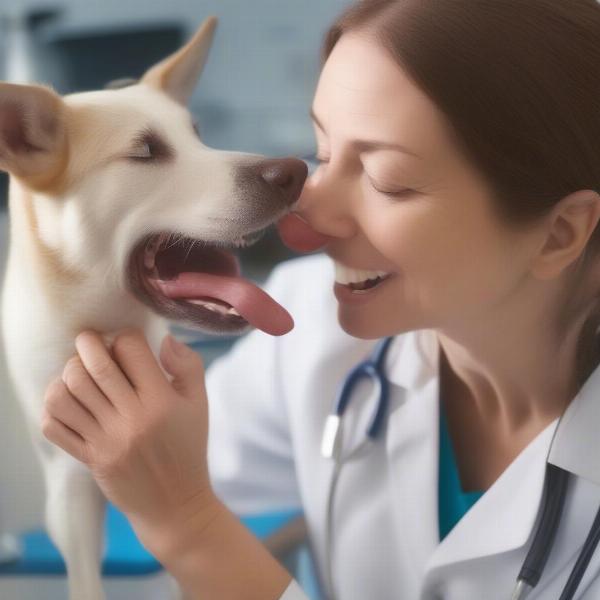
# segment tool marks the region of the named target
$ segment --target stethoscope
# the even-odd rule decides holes
[[[325,535],[326,576],[330,600],[335,600],[332,570],[333,513],[335,492],[343,464],[363,456],[373,444],[384,425],[389,401],[389,384],[384,372],[384,361],[393,337],[388,337],[377,343],[371,355],[352,369],[339,388],[331,413],[326,420],[322,440],[321,455],[334,461],[334,467],[328,490]],[[527,555],[520,570],[511,600],[524,600],[538,583],[553,546],[563,510],[570,473],[565,470],[547,462],[544,485],[535,534]],[[352,393],[361,380],[370,380],[376,387],[377,402],[363,440],[348,456],[343,456],[342,440],[343,416],[350,402]],[[572,600],[600,539],[600,513],[599,509],[582,549],[558,600]]]

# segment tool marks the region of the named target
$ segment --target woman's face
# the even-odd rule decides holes
[[[323,68],[314,99],[313,112],[320,165],[308,180],[297,210],[315,230],[332,238],[324,250],[338,264],[346,268],[391,273],[383,282],[366,292],[352,293],[348,287],[335,284],[340,325],[352,336],[370,339],[423,328],[441,328],[491,316],[495,307],[509,298],[523,280],[531,239],[508,228],[493,214],[489,191],[477,173],[459,154],[447,132],[442,114],[387,53],[365,34],[348,33],[339,40]],[[350,274],[353,279],[361,279],[367,274]]]

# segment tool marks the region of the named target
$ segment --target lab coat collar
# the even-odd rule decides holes
[[[600,366],[593,371],[567,409],[560,421],[552,446],[549,457],[549,462],[579,476],[589,480],[600,486],[600,453],[598,449],[598,432],[600,428]]]
[[[600,486],[600,452],[598,452],[598,432],[600,428],[600,364],[592,373],[570,404],[558,424],[549,456],[549,462],[574,474],[585,478]],[[435,330],[423,329],[399,336],[391,343],[386,360],[386,371],[389,381],[408,390],[414,390],[421,387],[439,375],[439,344]]]
[[[405,511],[402,528],[405,533],[410,532],[411,522],[418,522],[422,554],[414,557],[416,569],[420,567],[431,574],[449,564],[517,549],[526,543],[533,530],[541,499],[547,462],[554,437],[557,443],[552,449],[552,462],[600,485],[600,454],[597,450],[597,431],[600,421],[600,367],[596,369],[571,403],[562,420],[556,419],[532,440],[461,520],[440,543],[437,531],[437,498],[439,410],[439,344],[434,330],[419,330],[397,338],[390,347],[386,362],[386,370],[390,382],[407,390],[404,403],[390,415],[388,434],[388,452],[393,456],[404,456],[402,475],[398,474],[399,502]],[[423,460],[416,460],[416,452],[429,464],[423,474]],[[429,505],[423,506],[422,498],[436,499]],[[419,471],[412,469],[411,465],[419,465]],[[436,524],[432,528],[424,524]]]
[[[475,561],[487,559],[481,571],[489,570],[491,564],[513,565],[515,581],[532,535],[539,510],[549,446],[558,423],[558,418],[547,426],[517,457],[440,543],[438,529],[438,436],[439,416],[436,379],[409,393],[410,399],[400,403],[390,416],[386,446],[390,461],[390,486],[394,516],[389,525],[402,543],[398,549],[402,581],[406,582],[407,598],[442,598],[444,586],[453,578],[455,583],[462,577],[469,579],[477,568]],[[546,577],[554,577],[579,550],[600,500],[600,488],[581,478],[572,482],[563,517],[565,527],[558,548],[550,557]],[[502,554],[507,557],[507,562],[490,563],[488,558]],[[513,553],[509,562],[508,553]]]
[[[411,548],[410,561],[415,572],[430,575],[449,564],[496,554],[519,548],[525,544],[533,528],[541,499],[547,454],[558,419],[546,427],[517,457],[440,543],[438,521],[439,415],[439,379],[434,369],[434,376],[427,379],[430,367],[420,365],[413,373],[401,368],[400,378],[405,382],[411,381],[414,385],[403,402],[390,415],[387,437],[387,449],[391,462],[396,465],[392,477],[399,532],[408,539],[407,546]]]
[[[419,388],[438,375],[439,345],[435,331],[430,329],[424,329],[397,336],[390,345],[386,359],[385,371],[390,382],[408,390]]]
[[[527,541],[533,529],[541,501],[545,472],[545,466],[552,437],[558,423],[558,417],[532,440],[529,444],[513,461],[440,543],[427,566],[430,570],[450,563],[482,557],[508,551],[522,547]]]

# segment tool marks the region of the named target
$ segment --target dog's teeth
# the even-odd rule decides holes
[[[146,251],[144,257],[144,266],[150,271],[154,270],[155,262],[155,254],[152,252]]]
[[[144,250],[144,265],[148,271],[153,271],[155,267],[155,258],[157,254],[166,235],[167,234],[162,234],[158,237],[154,236],[148,241]]]
[[[238,312],[232,307],[228,308],[220,304],[217,304],[203,300],[189,299],[188,298],[187,302],[193,304],[201,306],[207,309],[218,313],[222,315],[226,314],[240,316]]]
[[[208,309],[212,311],[217,311],[218,309],[216,304],[207,301],[191,299],[189,299],[185,300],[189,303],[201,306]]]

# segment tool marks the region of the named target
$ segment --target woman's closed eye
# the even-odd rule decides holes
[[[372,178],[367,176],[371,187],[377,192],[384,195],[392,197],[403,197],[412,193],[416,193],[416,190],[409,188],[392,186],[381,183],[381,184],[375,182]]]
[[[314,161],[320,164],[327,163],[330,161],[330,157],[326,155],[320,154],[318,154],[314,156]]]
[[[391,198],[401,198],[406,197],[412,194],[417,193],[414,190],[408,188],[401,190],[397,191],[389,192],[377,190],[376,191],[381,194]]]
[[[376,192],[391,198],[401,198],[413,194],[418,193],[417,190],[400,186],[392,185],[388,183],[378,182],[372,177],[365,172],[365,175],[369,182],[369,184],[372,188]],[[321,166],[330,162],[330,156],[322,152],[319,152],[313,158],[313,162],[317,163],[317,168],[321,167]]]

